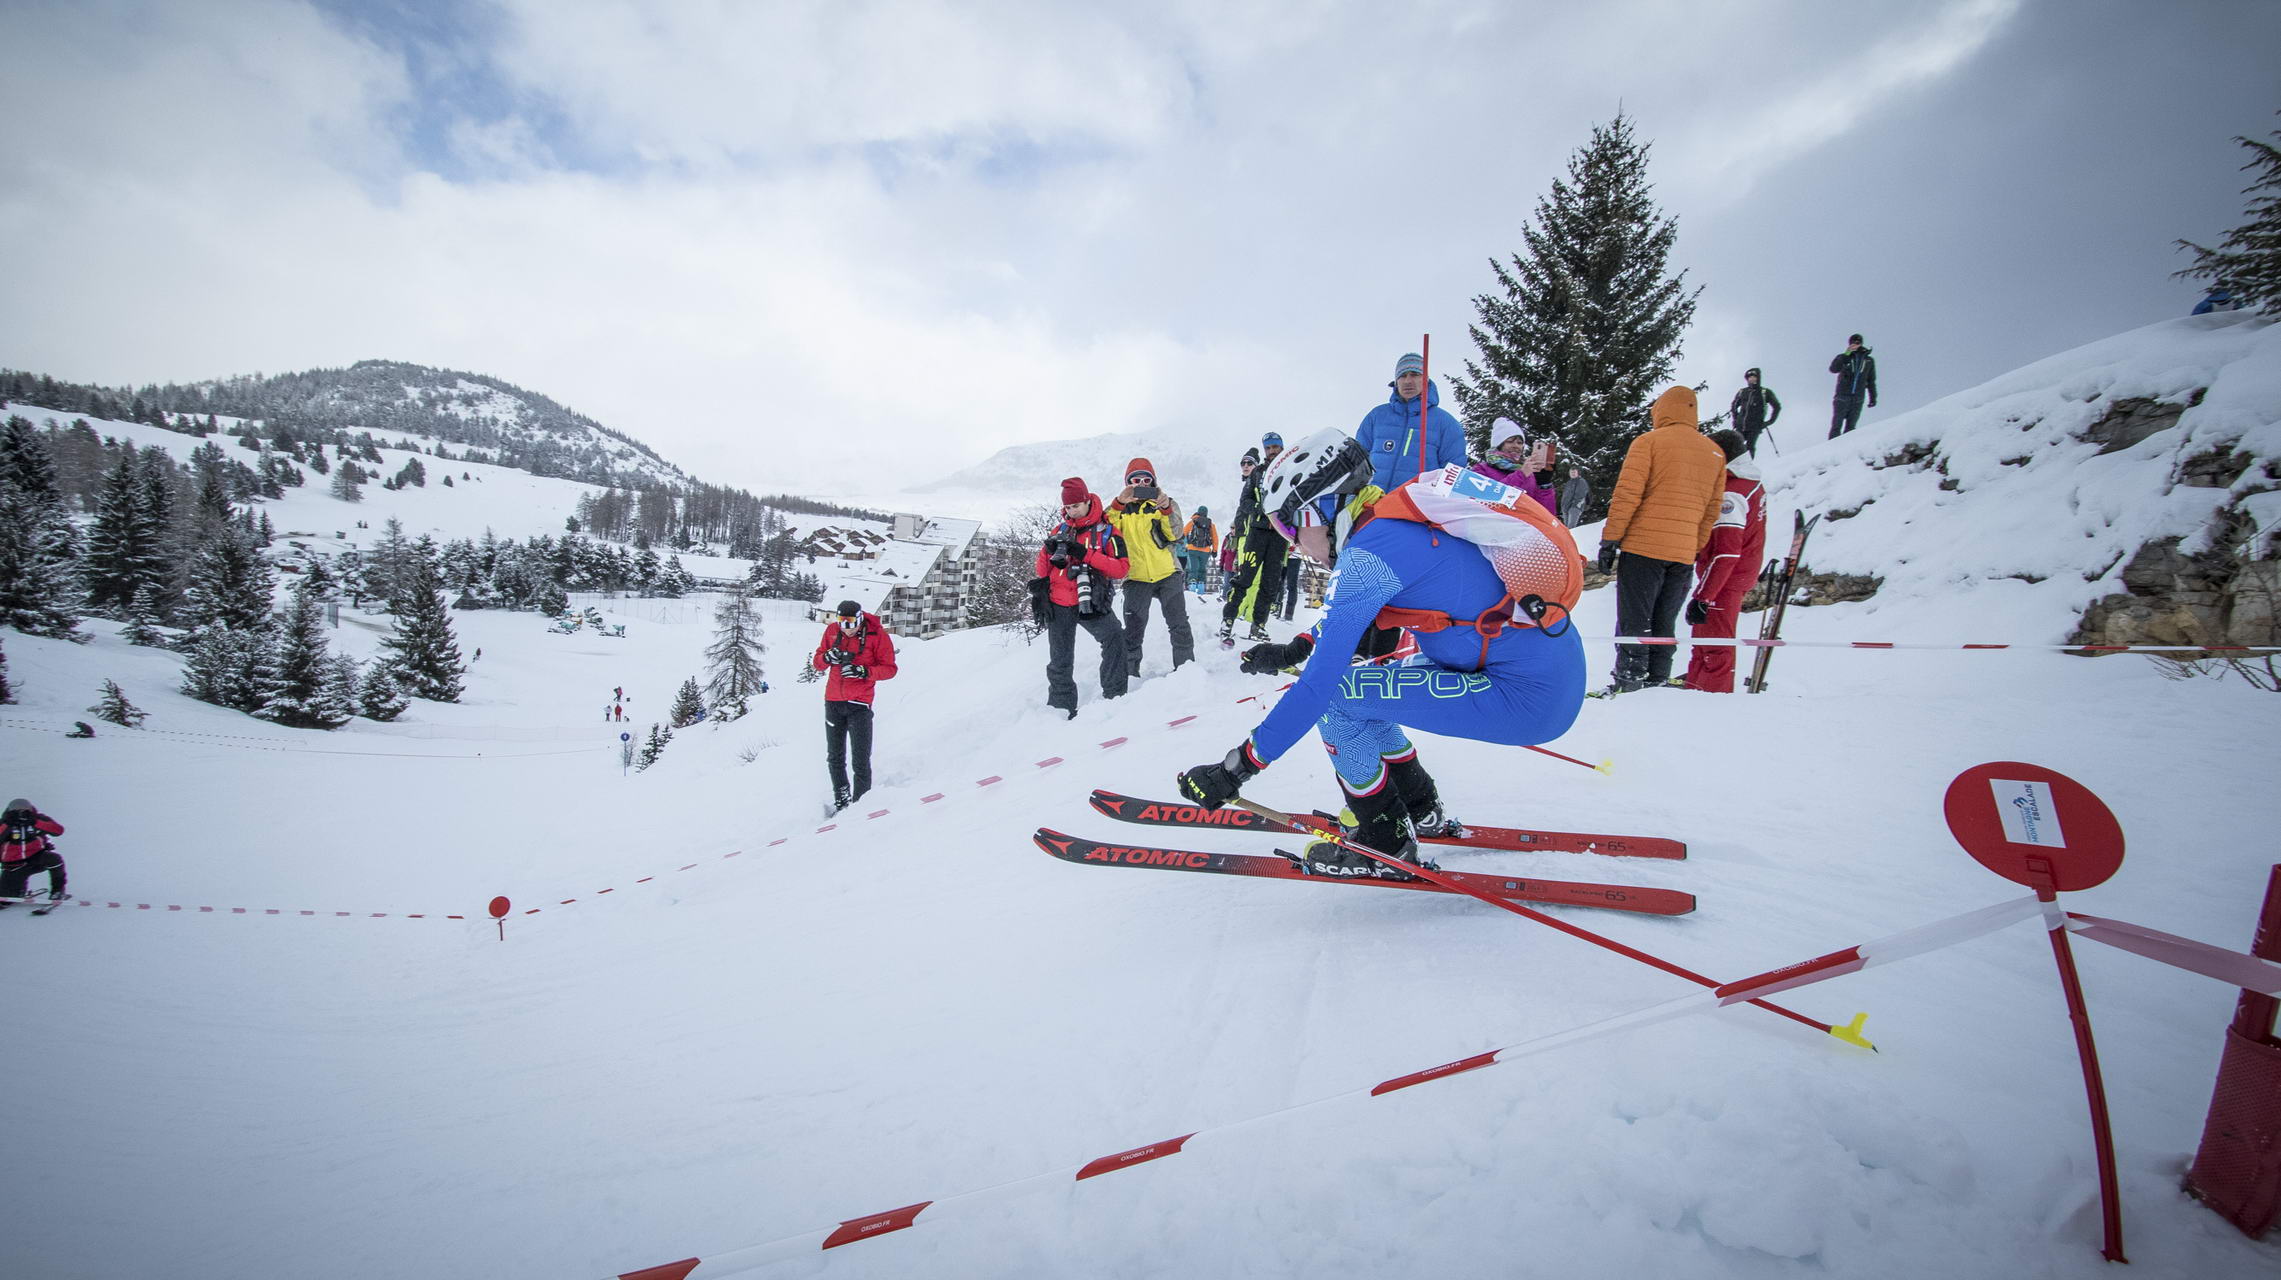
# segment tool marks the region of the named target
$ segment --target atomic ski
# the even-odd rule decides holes
[[[1807,540],[1814,526],[1821,517],[1807,518],[1802,511],[1794,511],[1794,534],[1788,555],[1781,561],[1770,561],[1761,576],[1769,595],[1764,599],[1759,640],[1777,640]],[[1751,674],[1746,683],[1747,691],[1754,694],[1762,692],[1766,685],[1766,673],[1773,651],[1772,647],[1762,646],[1757,649]]]
[[[1685,843],[1666,838],[1484,826],[1466,823],[1463,837],[1420,837],[1422,842],[1443,846],[1498,850],[1596,853],[1610,856],[1685,859]],[[1188,803],[1151,801],[1096,788],[1090,798],[1091,805],[1104,815],[1135,824],[1192,829],[1217,829],[1288,834],[1285,829],[1246,810],[1231,808],[1209,810]],[[1305,818],[1325,832],[1336,832],[1337,822],[1318,812]]]
[[[64,902],[72,900],[72,896],[67,893],[59,898],[50,898],[44,895],[21,897],[0,897],[0,903],[34,905],[29,915],[43,916]]]
[[[1309,875],[1290,854],[1246,855],[1103,842],[1040,828],[1033,837],[1040,848],[1058,859],[1080,864],[1153,868],[1286,880],[1359,885],[1447,893],[1461,892],[1423,879],[1404,880],[1370,877],[1351,878]],[[1438,875],[1489,896],[1524,902],[1597,908],[1657,915],[1681,915],[1695,910],[1694,895],[1670,889],[1445,871]]]

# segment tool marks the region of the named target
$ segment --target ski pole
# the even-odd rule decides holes
[[[1423,878],[1449,891],[1461,893],[1705,987],[1716,989],[1727,985],[1591,931],[1457,882],[1421,865],[1405,862],[1333,833],[1321,830],[1266,806],[1238,796],[1227,802],[1307,838],[1327,840],[1395,869]],[[1840,1028],[1766,1000],[1754,998],[1747,1002],[1845,1041],[1875,1050],[1860,1030],[1862,1015]]]
[[[1421,351],[1421,376],[1423,380],[1419,400],[1419,474],[1423,475],[1426,469],[1428,420],[1427,407],[1430,389],[1430,333],[1422,336]]]

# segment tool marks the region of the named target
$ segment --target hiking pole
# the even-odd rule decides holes
[[[1457,882],[1418,864],[1408,863],[1337,834],[1320,830],[1288,815],[1239,796],[1231,798],[1228,803],[1310,839],[1326,840],[1397,870],[1420,877],[1444,889],[1463,894],[1708,988],[1730,986],[1583,928]],[[1840,1028],[1763,999],[1751,998],[1747,1002],[1847,1042],[1876,1050],[1860,1031],[1865,1015],[1859,1015],[1850,1023]]]

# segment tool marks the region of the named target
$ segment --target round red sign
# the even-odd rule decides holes
[[[489,914],[496,919],[503,919],[510,909],[511,905],[509,899],[505,896],[498,896],[491,900],[488,906]]]
[[[1947,787],[1943,812],[1952,835],[1975,860],[2002,877],[2033,888],[2072,892],[2093,887],[2110,879],[2123,861],[2125,842],[2118,820],[2098,797],[2075,780],[2045,767],[2009,761],[1978,765],[1962,773]]]

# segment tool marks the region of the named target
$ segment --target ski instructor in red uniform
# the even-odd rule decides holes
[[[827,766],[833,789],[834,812],[844,809],[871,789],[872,705],[876,682],[896,675],[895,649],[878,616],[864,612],[855,600],[843,600],[836,608],[836,620],[828,623],[810,662],[815,670],[828,672],[825,707]],[[852,788],[847,756],[853,751]]]

